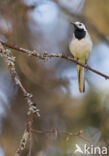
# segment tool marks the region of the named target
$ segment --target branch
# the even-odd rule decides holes
[[[75,133],[63,131],[61,131],[57,129],[46,130],[42,131],[40,130],[36,130],[32,129],[32,133],[37,134],[43,135],[47,134],[51,133],[49,134],[53,134],[57,137],[59,134],[63,134],[66,135],[66,141],[69,141],[71,137],[72,137],[76,136],[85,141],[89,144],[93,144],[92,143],[89,139],[82,135],[83,133],[83,132],[81,129],[79,132]]]
[[[38,110],[36,105],[32,100],[32,95],[26,91],[26,90],[23,86],[17,73],[15,67],[15,57],[14,57],[9,49],[5,49],[0,42],[0,55],[4,58],[7,65],[10,73],[12,77],[15,82],[15,83],[21,90],[24,96],[29,107],[28,112],[28,119],[27,126],[25,130],[21,139],[19,147],[16,152],[15,156],[19,156],[20,152],[25,149],[25,147],[27,143],[28,140],[29,142],[29,152],[28,156],[31,156],[31,149],[32,145],[31,147],[32,139],[32,132],[31,134],[32,125],[34,114],[35,114],[39,117],[40,117],[39,110]]]
[[[29,114],[27,125],[27,129],[29,133],[29,139],[28,137],[29,145],[28,156],[31,156],[32,150],[32,133],[31,129],[32,129],[33,118],[33,114],[32,112],[30,116]]]
[[[0,43],[0,54],[3,58],[4,57],[6,64],[7,62],[8,68],[12,77],[15,82],[15,83],[21,90],[25,98],[27,103],[28,103],[29,107],[29,111],[28,114],[31,114],[31,112],[36,113],[37,116],[40,117],[39,111],[36,106],[36,105],[32,100],[32,94],[28,93],[24,87],[23,86],[17,73],[15,67],[15,57],[13,57],[10,50],[9,49],[5,49]]]
[[[46,130],[42,131],[40,130],[36,130],[32,129],[32,133],[36,134],[37,136],[37,134],[44,135],[49,134],[47,133],[51,134],[55,134],[53,135],[57,137],[59,134],[63,134],[67,137],[66,138],[67,143],[71,138],[72,137],[78,137],[87,143],[87,147],[90,147],[92,145],[95,147],[97,147],[97,145],[95,146],[93,142],[87,138],[88,137],[83,136],[83,132],[81,129],[79,132],[75,133],[63,131],[61,131],[57,129]],[[99,154],[99,151],[96,152]],[[100,156],[102,156],[101,153]]]
[[[34,114],[31,112],[32,113],[28,115],[27,127],[26,128],[24,131],[23,135],[20,142],[19,146],[15,154],[15,156],[20,156],[21,150],[22,152],[25,148],[28,141],[29,145],[28,156],[31,156],[32,148],[32,126]]]
[[[85,141],[87,141],[89,145],[91,143],[88,139],[83,136],[82,135],[82,131],[77,132],[79,133],[66,132],[62,131],[58,131],[57,129],[41,131],[42,130],[34,130],[33,131],[32,126],[34,115],[35,112],[38,117],[40,116],[39,111],[36,106],[36,105],[32,100],[32,95],[26,91],[26,90],[23,86],[17,73],[15,67],[15,57],[13,57],[10,50],[9,49],[5,49],[2,45],[3,44],[5,46],[9,48],[14,49],[27,54],[30,56],[34,56],[40,59],[44,59],[48,57],[51,58],[62,58],[71,61],[84,67],[102,76],[107,79],[109,79],[109,76],[103,74],[97,71],[86,65],[82,64],[75,59],[71,57],[68,57],[64,55],[60,54],[51,54],[45,53],[41,55],[42,54],[37,53],[34,51],[27,50],[22,48],[19,48],[18,46],[7,43],[3,41],[0,41],[2,44],[0,44],[0,54],[3,58],[4,57],[6,64],[7,62],[8,68],[13,79],[18,86],[21,90],[24,95],[25,99],[29,106],[28,117],[27,127],[26,128],[21,139],[19,147],[16,152],[15,155],[15,156],[19,156],[21,151],[25,149],[27,142],[29,142],[29,149],[28,156],[31,156],[32,146],[32,133],[44,134],[48,133],[52,133],[57,137],[58,133],[67,135],[66,136],[66,141],[69,141],[70,137],[74,136],[78,136],[79,137]]]
[[[7,42],[0,40],[1,43],[5,46],[12,49],[16,50],[20,52],[26,53],[27,55],[36,57],[40,59],[51,58],[62,58],[67,60],[70,61],[74,62],[74,63],[79,65],[87,69],[88,70],[89,70],[105,78],[105,79],[109,79],[109,76],[98,71],[85,64],[80,63],[78,60],[72,57],[63,55],[64,54],[58,54],[52,53],[54,54],[49,54],[46,52],[42,54],[39,54],[38,52],[25,49],[17,46],[18,45],[11,44]]]

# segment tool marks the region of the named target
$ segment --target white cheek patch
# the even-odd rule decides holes
[[[86,31],[87,30],[84,24],[79,22],[75,22],[75,24],[76,24],[78,28],[83,29]],[[81,23],[81,27],[80,25]]]

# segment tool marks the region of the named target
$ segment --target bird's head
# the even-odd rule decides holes
[[[74,28],[74,34],[77,39],[80,40],[84,38],[85,38],[86,34],[87,34],[87,30],[84,24],[80,22],[73,22],[70,24],[73,24]]]
[[[71,23],[74,27],[75,31],[77,29],[86,31],[86,28],[84,24],[80,22],[76,21],[78,22],[71,22]]]

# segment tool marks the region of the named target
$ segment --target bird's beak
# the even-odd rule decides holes
[[[70,23],[76,28],[78,26],[73,22]]]

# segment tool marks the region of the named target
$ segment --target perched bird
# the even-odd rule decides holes
[[[88,32],[84,24],[80,22],[76,22],[72,23],[74,22],[70,23],[73,24],[74,28],[73,35],[71,40],[69,44],[69,47],[70,51],[74,58],[76,58],[80,63],[85,64],[86,64],[91,52],[92,48],[92,41]],[[85,91],[85,87],[84,72],[84,67],[83,67],[79,65],[77,65],[78,79],[79,90],[81,93]]]

